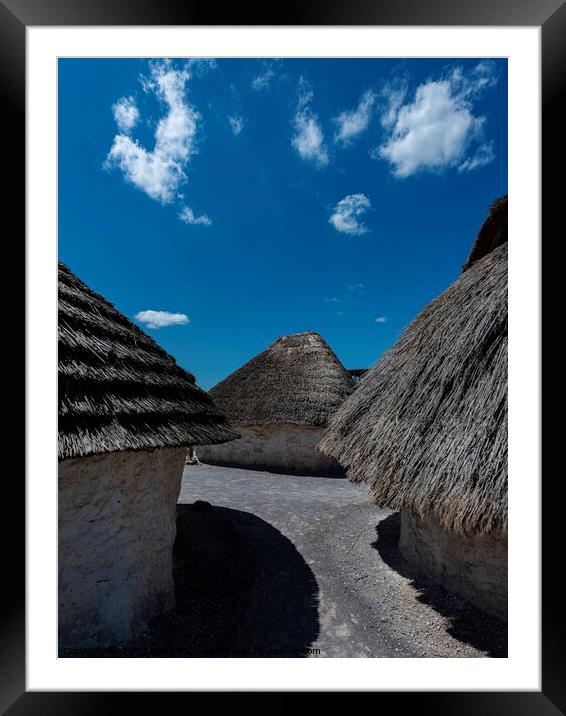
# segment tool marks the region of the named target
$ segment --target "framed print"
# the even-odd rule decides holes
[[[2,90],[12,140],[6,146],[26,183],[9,182],[5,204],[26,217],[26,546],[18,572],[22,585],[3,621],[3,708],[12,713],[111,709],[115,692],[240,691],[379,691],[435,713],[556,713],[565,710],[563,624],[549,597],[559,592],[540,548],[560,541],[551,484],[541,491],[540,381],[542,173],[557,164],[566,12],[559,0],[530,5],[427,2],[412,9],[361,3],[288,5],[279,11],[212,10],[195,4],[145,2],[135,5],[1,0]],[[543,204],[547,223],[560,202],[549,196]]]

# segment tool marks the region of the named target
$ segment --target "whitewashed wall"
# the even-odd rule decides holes
[[[63,461],[59,465],[59,642],[61,647],[97,647],[128,640],[154,615],[173,606],[172,549],[176,531],[176,504],[179,493],[186,452],[186,447],[148,451],[124,452]]]
[[[316,449],[326,429],[319,427],[289,425],[245,426],[234,424],[235,429],[242,434],[241,438],[224,444],[196,447],[196,453],[199,460],[205,463],[231,466],[297,475],[343,475],[343,470],[334,459],[326,456]]]
[[[406,559],[449,590],[459,594],[483,610],[502,619],[507,619],[507,535],[502,533],[482,535],[461,535],[444,529],[435,517],[427,515],[423,520],[411,511],[401,510],[401,520],[400,551]]]

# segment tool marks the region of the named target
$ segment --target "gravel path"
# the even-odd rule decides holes
[[[506,625],[481,612],[412,569],[401,557],[397,549],[399,516],[369,503],[365,487],[350,484],[346,479],[283,475],[202,465],[186,466],[177,511],[177,535],[174,548],[175,609],[156,619],[136,643],[125,648],[64,652],[62,656],[169,657],[506,657],[507,640]]]
[[[506,656],[506,625],[489,617],[411,569],[397,551],[399,516],[369,503],[365,487],[354,485],[344,479],[282,475],[201,465],[186,467],[179,502],[179,536],[176,547],[176,565],[182,557],[183,519],[191,526],[191,538],[186,541],[187,576],[197,563],[205,582],[212,580],[215,593],[188,585],[187,599],[203,615],[203,602],[207,605],[201,649],[224,652],[228,648],[234,655],[271,656],[380,657],[465,657]],[[213,509],[200,511],[190,506],[197,500],[211,502]],[[229,613],[231,624],[214,634],[217,622]],[[180,570],[177,566],[176,582],[179,591]],[[217,573],[223,563],[224,574]]]

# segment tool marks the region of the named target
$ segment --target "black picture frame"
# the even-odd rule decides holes
[[[559,110],[566,64],[566,3],[562,0],[412,0],[381,1],[371,0],[289,0],[282,6],[233,3],[224,7],[184,0],[0,0],[0,92],[5,130],[4,159],[13,169],[3,197],[6,210],[20,226],[25,216],[25,52],[26,26],[105,25],[319,25],[537,26],[541,28],[542,60],[542,142],[543,180],[545,188],[544,225],[558,225],[558,213],[562,203],[557,195],[563,185],[554,178],[559,176],[564,118]],[[551,565],[551,546],[562,542],[560,513],[562,503],[555,494],[561,475],[558,479],[545,485],[543,504],[543,544],[548,546],[543,555],[542,684],[541,692],[388,692],[379,694],[379,709],[386,707],[383,700],[395,697],[395,705],[435,714],[566,714],[566,639],[561,605],[560,572]],[[25,554],[14,545],[24,546],[24,519],[17,521],[17,543],[9,519],[2,522],[9,531],[2,544],[11,548],[14,558],[9,585],[4,583],[5,608],[2,612],[0,635],[0,708],[14,716],[22,714],[99,714],[125,705],[124,693],[28,692],[25,685],[25,607],[24,572]],[[4,480],[4,505],[24,507],[24,480]],[[155,703],[155,693],[129,694],[128,698],[142,696],[144,709]],[[12,248],[15,260],[24,259],[24,241]]]

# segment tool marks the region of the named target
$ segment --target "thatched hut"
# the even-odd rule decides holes
[[[505,618],[507,607],[507,197],[495,203],[461,276],[417,316],[398,341],[367,374],[351,398],[337,411],[319,448],[342,461],[352,482],[367,482],[376,504],[401,511],[400,549],[406,558],[445,586],[486,611]]]
[[[343,470],[335,460],[320,453],[316,447],[323,435],[331,415],[356,386],[325,340],[318,333],[304,332],[278,338],[269,347],[215,386],[210,392],[210,396],[242,436],[229,444],[196,449],[199,460],[208,463],[302,475],[332,475],[343,474]]]
[[[175,533],[176,504],[188,445],[222,442],[237,437],[205,392],[197,387],[193,376],[175,364],[175,360],[107,301],[84,284],[65,266],[59,263],[59,348],[58,353],[59,407],[58,442],[59,546],[59,638],[61,647],[93,647],[128,640],[152,616],[173,604],[172,549]]]

